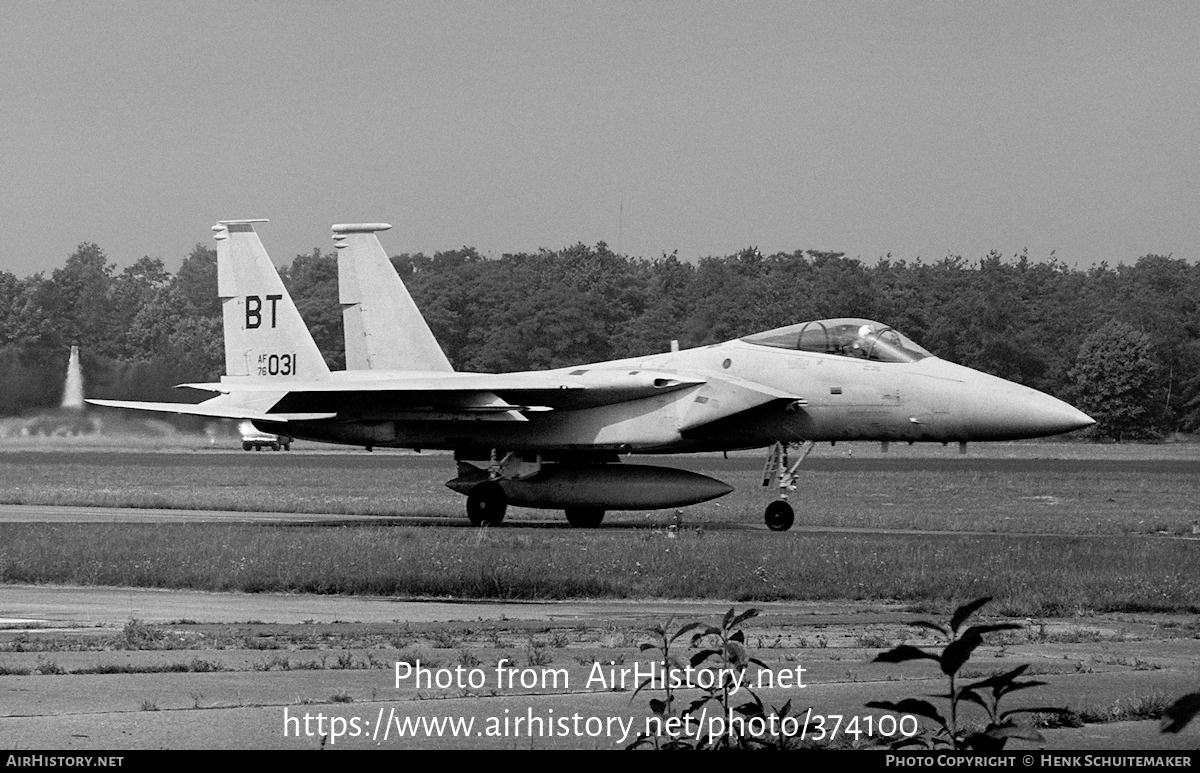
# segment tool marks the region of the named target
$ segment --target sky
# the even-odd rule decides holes
[[[59,267],[81,242],[96,242],[119,267],[149,254],[173,270],[219,219],[269,218],[258,230],[277,264],[317,248],[332,252],[331,223],[383,221],[395,226],[381,237],[389,254],[474,247],[487,255],[605,242],[620,253],[651,258],[674,252],[688,260],[756,247],[762,251],[837,250],[872,264],[879,258],[938,260],[952,254],[975,260],[993,250],[1082,267],[1155,253],[1195,260],[1200,248],[1200,2],[559,2],[69,1],[0,0],[0,219],[11,243],[0,252],[0,268],[22,276]]]

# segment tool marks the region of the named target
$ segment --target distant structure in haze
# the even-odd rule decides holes
[[[83,380],[79,354],[79,348],[74,344],[71,348],[61,408],[72,410],[83,410],[84,406]]]
[[[65,384],[59,408],[46,410],[29,417],[9,419],[0,424],[0,437],[74,437],[96,434],[100,429],[100,418],[93,412],[85,412],[85,405],[82,370],[78,346],[71,346]]]

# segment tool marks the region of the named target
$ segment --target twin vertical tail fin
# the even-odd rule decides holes
[[[329,369],[253,227],[264,220],[225,220],[213,227],[218,259],[218,293],[222,301],[227,380],[275,381],[288,379],[319,380],[329,377]],[[338,254],[339,297],[343,310],[347,370],[453,372],[451,365],[384,252],[376,233],[391,227],[386,224],[349,224],[332,226]]]
[[[319,380],[329,376],[328,367],[254,229],[254,224],[266,220],[225,220],[212,227],[217,241],[218,293],[222,301],[226,368],[226,378],[271,381],[289,379]]]
[[[332,228],[338,255],[339,299],[342,305],[347,370],[378,370],[452,372],[453,368],[407,290],[388,259],[375,233],[392,227],[384,223],[336,224]]]

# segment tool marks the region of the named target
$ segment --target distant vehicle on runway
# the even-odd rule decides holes
[[[270,447],[273,451],[277,451],[281,448],[286,451],[290,451],[290,446],[294,439],[289,436],[267,433],[257,429],[251,421],[245,421],[239,424],[239,431],[241,435],[243,450],[248,451],[252,450],[259,451],[264,447]]]
[[[777,486],[778,496],[765,510],[766,526],[778,532],[791,528],[795,513],[786,498],[796,488],[797,468],[814,443],[859,440],[956,443],[1041,437],[1089,427],[1095,420],[1051,395],[941,359],[886,324],[859,318],[819,319],[702,347],[544,371],[494,374],[455,372],[389,261],[375,233],[391,227],[382,223],[334,225],[348,369],[331,373],[254,229],[255,220],[228,220],[216,224],[218,293],[222,301],[226,371],[220,382],[185,385],[219,394],[200,404],[89,399],[99,405],[252,421],[256,428],[309,440],[358,446],[453,450],[459,474],[446,485],[466,496],[466,513],[474,525],[499,525],[509,505],[563,510],[572,526],[596,527],[607,511],[672,508],[710,500],[733,491],[725,482],[684,470],[622,462],[629,455],[769,449],[762,484]],[[805,444],[798,458],[789,455],[790,446]]]

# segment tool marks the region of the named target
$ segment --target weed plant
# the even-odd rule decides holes
[[[1167,733],[1180,733],[1196,716],[1200,715],[1200,692],[1185,694],[1165,709],[1162,715],[1162,732]]]
[[[740,613],[731,607],[718,625],[692,621],[672,631],[672,621],[652,627],[648,632],[653,640],[640,645],[641,652],[653,652],[662,669],[659,681],[650,676],[637,687],[631,700],[647,688],[660,691],[663,696],[649,699],[649,709],[656,720],[657,733],[642,733],[626,748],[683,749],[744,749],[768,747],[787,748],[790,738],[783,734],[768,735],[751,733],[754,720],[759,720],[761,728],[773,725],[762,720],[773,718],[777,728],[790,713],[790,701],[769,713],[759,697],[748,685],[747,672],[752,668],[767,668],[764,663],[751,655],[742,625],[760,613],[752,607]],[[711,679],[695,679],[702,687],[683,687],[700,693],[680,708],[680,694],[669,674],[682,672],[689,667],[709,672]],[[700,719],[710,707],[722,720],[724,732],[713,735]],[[749,700],[735,699],[731,685],[736,682],[742,685],[739,692],[749,694]],[[691,656],[683,657],[681,640],[690,635]]]
[[[895,663],[918,660],[933,660],[949,680],[949,693],[933,696],[947,701],[949,712],[945,716],[932,702],[912,697],[897,702],[881,701],[868,702],[866,707],[923,717],[934,722],[937,728],[893,743],[894,748],[918,745],[933,749],[973,750],[990,753],[1003,749],[1008,740],[1014,738],[1037,742],[1045,740],[1035,728],[1018,724],[1015,718],[1020,714],[1063,714],[1067,709],[1040,707],[1002,711],[1000,707],[1001,700],[1011,693],[1047,684],[1039,681],[1021,679],[1030,666],[1026,664],[1004,673],[963,685],[959,683],[960,671],[983,641],[985,634],[1022,628],[1018,623],[1004,623],[964,626],[971,617],[992,599],[984,597],[959,607],[945,626],[929,621],[917,621],[914,625],[932,631],[948,641],[938,653],[910,645],[901,645],[878,655],[874,662]],[[962,712],[968,703],[984,708],[988,722],[981,730],[964,724]]]

